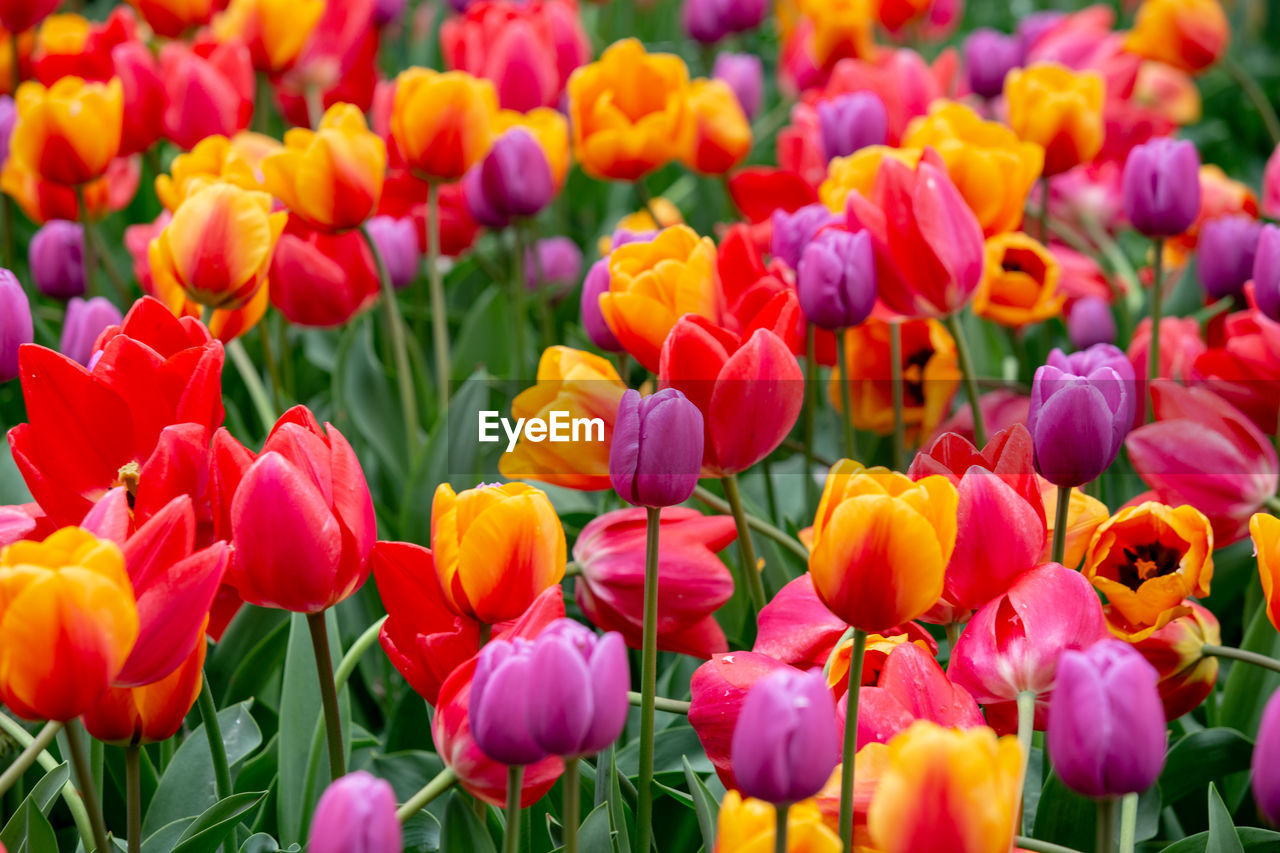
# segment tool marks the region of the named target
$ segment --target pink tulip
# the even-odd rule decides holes
[[[728,654],[717,654],[695,671],[690,684],[692,701],[688,716],[703,748],[726,788],[734,789],[738,787],[733,771],[731,757],[733,735],[744,700],[751,687],[775,671],[795,669],[767,656],[753,652],[735,652]]]
[[[35,529],[37,525],[35,518],[21,506],[0,506],[0,548],[28,537]]]
[[[917,720],[929,720],[947,727],[966,728],[985,725],[985,721],[975,701],[966,689],[952,682],[934,658],[914,643],[906,643],[896,647],[888,656],[877,683],[860,690],[857,745],[859,750],[868,743],[886,743]],[[845,719],[847,695],[840,700],[838,715],[841,720]]]
[[[1280,145],[1278,145],[1267,162],[1264,174],[1261,209],[1264,215],[1273,218],[1280,217]]]

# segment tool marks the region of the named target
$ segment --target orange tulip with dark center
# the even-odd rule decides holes
[[[1005,326],[1016,328],[1058,316],[1067,296],[1057,289],[1061,271],[1057,260],[1044,245],[1022,232],[999,234],[986,242],[987,260],[983,278],[973,302],[974,313]]]

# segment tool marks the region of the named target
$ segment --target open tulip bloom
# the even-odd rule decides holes
[[[471,850],[492,853],[1176,853],[1280,848],[1280,456],[1280,190],[1277,4],[1195,0],[999,4],[958,0],[96,0],[0,0],[0,607],[0,853]]]

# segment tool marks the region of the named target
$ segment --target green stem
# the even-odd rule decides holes
[[[841,405],[841,423],[843,439],[843,447],[846,458],[856,460],[858,452],[856,438],[852,424],[851,400],[850,391],[850,372],[847,357],[847,345],[844,330],[837,330],[836,334],[837,350],[837,361],[839,372],[839,385]]]
[[[847,702],[842,760],[842,775],[839,817],[839,834],[846,851],[853,851],[853,835],[855,768],[860,686],[867,635],[865,631],[854,628],[848,679]]]
[[[578,836],[580,805],[580,779],[577,760],[572,759],[565,762],[565,769],[562,782],[563,786],[563,807],[562,822],[564,833],[564,853],[578,853]]]
[[[385,311],[385,318],[395,360],[398,388],[405,439],[410,459],[417,454],[419,426],[418,408],[408,353],[405,325],[400,309],[398,299],[384,260],[376,242],[366,228],[363,233],[377,266]]]
[[[310,631],[316,663],[325,721],[331,781],[335,781],[345,774],[343,741],[332,660],[330,653],[325,611],[307,614],[307,620]]]
[[[636,193],[641,205],[649,215],[653,221],[656,230],[662,230],[662,225],[654,205],[652,197],[642,178],[634,182]]]
[[[1072,489],[1064,486],[1058,486],[1054,526],[1052,542],[1051,561],[1061,564],[1064,562],[1066,533],[1069,522],[1070,501]]]
[[[1041,202],[1039,212],[1039,225],[1038,232],[1040,242],[1047,247],[1050,241],[1049,224],[1050,198],[1050,176],[1046,174],[1041,177]]]
[[[94,780],[93,775],[84,745],[81,740],[83,728],[76,720],[66,722],[66,739],[71,764],[87,810],[93,838],[94,848],[88,852],[100,851],[104,853],[111,850]]]
[[[776,853],[787,853],[788,816],[790,805],[789,803],[781,803],[775,805],[776,818],[775,841],[774,849]]]
[[[646,513],[646,544],[642,652],[642,697],[640,727],[638,794],[636,821],[638,836],[638,850],[645,853],[649,850],[652,834],[654,743],[654,712],[656,700],[657,662],[657,624],[658,608],[660,508],[648,507]]]
[[[202,677],[202,684],[197,703],[201,715],[215,776],[215,789],[219,802],[232,794],[232,784],[229,765],[223,737],[217,715],[217,710],[206,672]],[[223,853],[234,853],[235,849],[234,842],[228,838],[222,845]]]
[[[655,710],[678,714],[687,715],[691,707],[691,702],[663,697],[654,696],[653,701]],[[644,699],[643,694],[628,690],[628,698],[631,705],[644,708]]]
[[[971,405],[975,443],[980,449],[986,445],[986,433],[983,414],[981,410],[977,378],[970,351],[963,332],[958,313],[953,313],[946,318],[947,325],[953,335],[967,396]]]
[[[141,853],[141,799],[140,776],[140,746],[131,743],[125,748],[126,780],[127,837],[128,853]]]
[[[446,767],[402,805],[396,812],[397,819],[402,823],[408,820],[442,794],[451,788],[458,780],[456,773],[451,769]]]
[[[0,241],[2,241],[2,255],[0,255],[4,268],[12,269],[14,265],[14,245],[12,225],[14,220],[13,203],[7,194],[0,195]]]
[[[1212,644],[1204,644],[1201,649],[1202,655],[1228,659],[1247,663],[1276,672],[1280,672],[1280,660],[1253,652],[1237,648]]]
[[[1123,796],[1121,802],[1119,845],[1119,853],[1134,853],[1136,832],[1136,823],[1139,797],[1137,793],[1131,793]]]
[[[1098,248],[1114,276],[1122,280],[1125,285],[1123,293],[1110,276],[1106,278],[1118,311],[1119,325],[1118,333],[1120,341],[1127,341],[1132,332],[1133,324],[1132,315],[1134,310],[1129,301],[1141,293],[1139,278],[1128,257],[1103,226],[1087,216],[1082,223],[1088,236]]]
[[[893,458],[894,470],[905,471],[905,415],[904,396],[905,386],[902,361],[902,338],[901,323],[895,320],[890,320],[890,360],[892,372],[892,398],[894,414],[893,437]]]
[[[1015,846],[1036,853],[1082,853],[1072,848],[1063,846],[1020,835],[1015,840]]]
[[[308,117],[308,123],[313,130],[317,129],[324,116],[323,94],[319,86],[312,84],[304,87],[304,95]]]
[[[508,775],[506,805],[506,832],[504,840],[504,853],[519,853],[521,795],[524,767],[520,765],[511,765],[508,769]]]
[[[92,831],[86,807],[73,782],[70,778],[61,788],[59,792],[71,813],[78,832],[87,848],[92,838]],[[0,712],[0,730],[24,748],[28,747],[35,739],[24,727],[6,714]],[[35,759],[42,769],[47,773],[59,767],[60,763],[46,749],[38,752]]]
[[[85,297],[92,297],[97,294],[96,281],[96,263],[94,242],[91,238],[91,222],[83,185],[77,185],[75,190],[81,225],[83,233],[83,254],[85,278]]]
[[[738,533],[738,542],[743,580],[750,600],[757,614],[761,611],[767,602],[745,511],[743,505],[735,473],[722,478],[728,506],[734,518]]]
[[[806,324],[806,356],[805,367],[806,379],[802,429],[803,435],[805,491],[807,512],[811,517],[816,510],[818,501],[817,484],[814,477],[814,450],[815,416],[817,404],[818,367],[816,357],[816,328],[811,324]]]
[[[62,722],[48,722],[35,737],[28,742],[23,750],[5,770],[0,776],[0,796],[7,792],[25,773],[53,741],[56,735],[63,727]]]
[[[120,270],[116,265],[100,233],[96,227],[92,227],[86,223],[85,228],[85,241],[92,239],[95,244],[95,257],[101,266],[122,304],[127,306],[133,301],[128,284]]]
[[[747,526],[779,544],[806,563],[810,555],[804,545],[793,537],[770,523],[753,515],[744,513]],[[732,513],[731,504],[703,487],[699,486],[695,488],[694,495],[697,499],[719,513]]]
[[[1274,513],[1280,513],[1280,497],[1272,495],[1265,498],[1264,501],[1265,505]]]
[[[524,369],[527,345],[526,337],[525,276],[525,247],[521,226],[517,223],[511,227],[513,243],[513,256],[511,286],[512,309],[514,316],[515,373],[518,377]]]
[[[437,183],[433,182],[428,187],[428,216],[427,220],[428,242],[428,266],[434,352],[436,364],[437,389],[440,417],[447,420],[449,406],[451,369],[447,309],[439,261],[440,252],[439,189]]]
[[[270,400],[274,411],[282,411],[286,408],[284,405],[283,384],[271,340],[271,333],[265,316],[257,328],[263,362],[266,368],[270,389]]]
[[[1158,378],[1160,363],[1160,331],[1162,311],[1164,279],[1163,253],[1164,243],[1163,238],[1156,238],[1154,243],[1153,278],[1150,315],[1151,319],[1148,360],[1148,379],[1145,405],[1148,423],[1154,421],[1154,381]]]
[[[1016,698],[1017,714],[1017,738],[1020,749],[1020,760],[1019,781],[1016,789],[1019,803],[1021,803],[1026,784],[1026,780],[1034,730],[1034,724],[1036,695],[1035,691],[1023,690],[1018,693]]]
[[[225,349],[246,387],[248,394],[265,432],[269,433],[273,427],[276,419],[265,387],[261,377],[244,347],[241,339],[237,338],[226,344]]]
[[[1280,117],[1253,75],[1233,58],[1224,54],[1220,61],[1223,68],[1236,82],[1256,108],[1263,121],[1273,146],[1280,145]]]
[[[1114,834],[1118,800],[1110,795],[1097,800],[1097,817],[1095,853],[1114,853]]]

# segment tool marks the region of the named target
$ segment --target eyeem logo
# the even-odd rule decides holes
[[[552,410],[547,418],[519,418],[513,423],[495,410],[483,410],[478,412],[478,440],[483,443],[497,443],[503,438],[498,432],[499,426],[507,439],[506,453],[512,453],[522,435],[525,440],[535,443],[547,441],[555,443],[585,442],[604,442],[605,424],[603,418],[573,418],[569,411]]]

